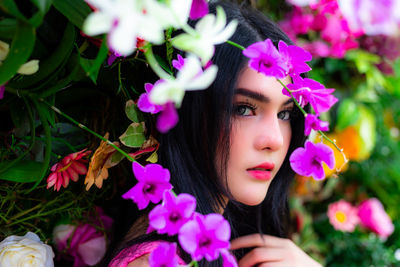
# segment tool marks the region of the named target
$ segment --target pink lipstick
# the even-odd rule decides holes
[[[257,166],[247,169],[247,172],[253,177],[258,180],[261,180],[266,181],[271,179],[271,173],[274,168],[274,164],[272,163],[266,162]]]

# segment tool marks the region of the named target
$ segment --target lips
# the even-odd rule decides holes
[[[272,163],[266,162],[264,163],[263,163],[254,167],[247,169],[247,172],[253,177],[258,180],[264,180],[262,181],[270,180],[271,178],[271,173],[274,168],[274,164]]]

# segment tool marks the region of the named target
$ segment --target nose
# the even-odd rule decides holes
[[[278,116],[274,116],[274,118],[265,119],[260,121],[260,125],[258,130],[256,136],[254,144],[256,149],[261,150],[269,150],[274,151],[278,150],[282,147],[284,142],[283,137],[281,126],[277,117]]]

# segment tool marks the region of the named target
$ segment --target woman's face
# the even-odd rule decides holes
[[[247,66],[239,77],[233,103],[234,107],[234,116],[232,124],[230,156],[229,155],[227,170],[227,182],[229,190],[235,200],[247,205],[256,205],[261,203],[265,197],[272,180],[278,172],[285,158],[290,144],[291,136],[291,128],[290,121],[294,105],[290,98],[282,94],[282,87],[278,81],[272,77],[268,77],[248,67]],[[283,80],[286,85],[292,80],[288,77]]]

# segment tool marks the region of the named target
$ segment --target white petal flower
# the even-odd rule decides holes
[[[161,25],[165,29],[169,27],[174,27],[175,29],[179,29],[186,25],[189,16],[191,5],[191,1],[185,0],[172,0],[164,2],[160,2],[155,0],[148,0],[146,3],[146,13],[150,16]]]
[[[9,52],[9,44],[4,42],[0,40],[0,65],[2,60],[3,61],[7,56]]]
[[[195,26],[196,32],[194,33],[183,33],[172,39],[172,43],[176,48],[193,53],[199,56],[204,66],[209,61],[214,54],[214,45],[222,43],[229,39],[237,28],[237,20],[232,21],[226,26],[226,16],[224,11],[221,7],[217,7],[217,15],[209,14],[203,17]]]
[[[21,65],[17,72],[18,73],[25,75],[31,75],[35,73],[39,70],[39,60],[31,60]]]
[[[44,267],[54,267],[53,259],[54,255],[52,248],[40,241],[39,237],[35,233],[29,232],[24,236],[10,236],[4,239],[0,244],[0,266],[21,266]]]
[[[200,90],[208,88],[214,80],[216,76],[217,72],[217,66],[213,65],[202,71],[201,64],[198,58],[192,55],[190,55],[185,61],[184,65],[178,73],[176,79],[172,78],[154,86],[150,94],[150,101],[154,104],[162,105],[172,100],[177,106],[180,106],[184,96],[185,90]]]
[[[113,50],[123,56],[127,56],[133,53],[136,48],[136,39],[139,37],[155,44],[161,44],[164,40],[164,27],[147,12],[147,4],[155,0],[88,0],[86,1],[98,10],[89,15],[85,21],[83,27],[83,31],[89,35],[96,35],[104,33],[108,33],[108,44]]]

